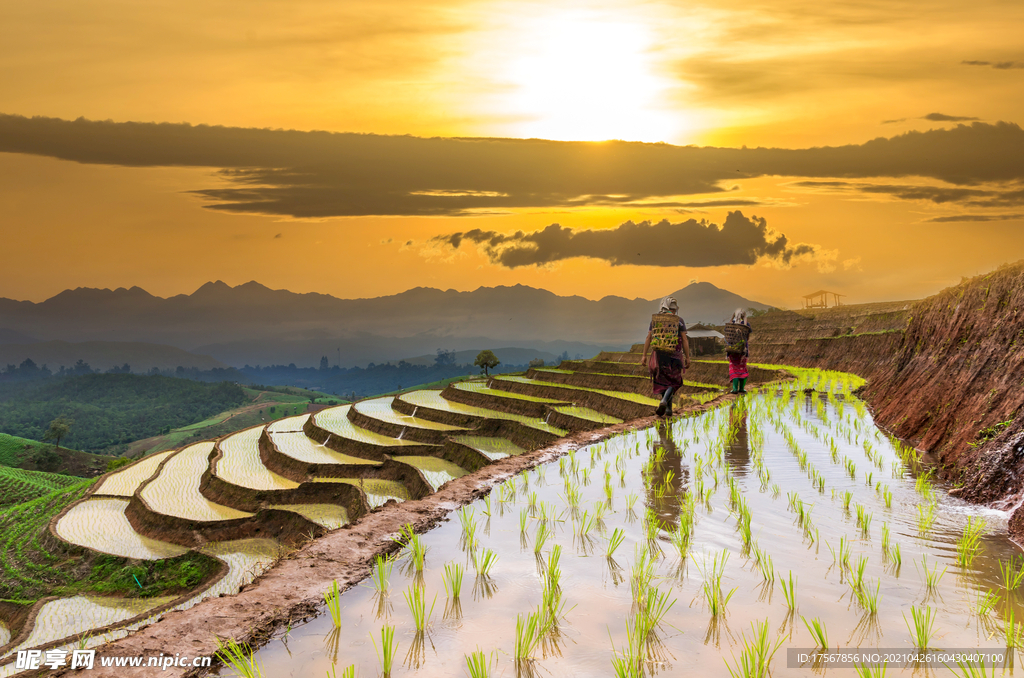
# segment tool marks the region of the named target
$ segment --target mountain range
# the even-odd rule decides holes
[[[418,287],[398,294],[369,299],[342,299],[324,294],[273,290],[254,281],[233,287],[218,281],[205,284],[192,294],[160,298],[138,287],[114,289],[76,288],[37,303],[0,298],[0,343],[29,345],[33,342],[139,342],[172,346],[234,366],[265,364],[318,365],[322,355],[345,367],[433,353],[438,349],[461,351],[501,346],[517,346],[556,354],[591,355],[602,349],[623,347],[643,339],[651,313],[657,311],[658,301],[610,296],[595,301],[578,296],[560,296],[548,291],[521,285],[480,288],[465,292]],[[768,307],[707,283],[693,283],[673,294],[680,304],[680,315],[689,322],[722,322],[736,307],[761,309]],[[150,365],[133,365],[138,371]]]

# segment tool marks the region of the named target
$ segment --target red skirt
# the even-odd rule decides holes
[[[729,380],[736,379],[744,379],[749,377],[747,366],[747,356],[740,354],[729,354]]]
[[[648,365],[652,381],[654,395],[662,395],[670,387],[677,389],[683,385],[683,375],[684,371],[682,360],[682,352],[669,353],[653,350]]]

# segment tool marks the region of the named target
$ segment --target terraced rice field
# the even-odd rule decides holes
[[[254,514],[218,504],[204,497],[199,490],[201,477],[208,465],[208,457],[214,446],[213,442],[203,442],[186,447],[168,460],[156,477],[142,488],[140,496],[150,509],[160,514],[196,521],[219,521],[250,517]]]
[[[131,526],[124,512],[129,500],[120,498],[93,497],[72,507],[56,524],[56,534],[67,542],[112,555],[144,560],[156,560],[175,557],[189,551],[183,547],[155,540],[137,533]]]
[[[314,419],[315,423],[332,434],[340,438],[385,448],[413,445],[418,443],[406,440],[401,440],[356,427],[348,418],[349,404],[339,407],[326,409],[316,413]]]
[[[436,457],[406,456],[401,458],[402,462],[418,469],[435,492],[447,482],[459,477],[466,475],[467,471],[453,463]]]
[[[216,464],[216,475],[227,482],[242,487],[258,490],[283,490],[296,488],[299,484],[283,477],[271,471],[264,466],[260,457],[258,442],[263,429],[258,427],[240,432],[227,437],[218,444],[223,456]]]
[[[398,398],[415,407],[436,410],[455,414],[488,419],[500,419],[519,422],[525,425],[560,437],[567,434],[565,430],[547,424],[543,419],[467,405],[447,400],[441,396],[441,391],[435,390],[422,390],[403,394]]]
[[[300,432],[285,432],[283,433],[272,433],[269,438],[282,453],[296,460],[311,464],[335,464],[380,466],[381,462],[366,459],[343,454],[327,447],[323,444],[316,443]]]
[[[390,397],[289,417],[227,436],[216,443],[219,450],[214,472],[224,488],[216,501],[203,494],[210,491],[201,481],[210,466],[215,441],[196,443],[175,451],[161,452],[107,475],[87,497],[72,506],[56,525],[56,534],[66,542],[104,554],[150,561],[176,557],[189,549],[137,534],[124,514],[130,504],[151,528],[162,520],[191,520],[189,530],[234,529],[229,526],[263,519],[251,510],[253,499],[263,507],[292,512],[330,530],[346,525],[351,519],[344,507],[333,503],[299,503],[309,499],[310,486],[344,483],[359,489],[372,509],[391,501],[408,501],[414,494],[405,483],[416,478],[416,497],[425,486],[435,491],[468,471],[442,456],[457,459],[471,448],[492,461],[538,448],[569,432],[546,422],[552,415],[571,416],[583,426],[600,427],[620,420],[596,406],[574,404],[573,393],[586,394],[586,387],[564,388],[566,401],[513,393],[496,380],[490,388],[483,381],[454,383],[454,390],[528,404],[529,411],[543,416],[513,414],[450,401],[438,390],[402,394],[404,415]],[[159,613],[147,613],[170,599],[127,600],[72,596],[45,604],[20,647],[10,647],[11,632],[0,619],[0,676],[12,675],[12,651],[50,643],[63,644],[64,649],[95,645],[118,638],[153,621]],[[228,563],[227,574],[208,588],[173,601],[172,609],[187,609],[206,597],[233,593],[271,566],[286,547],[272,539],[211,540],[197,550]],[[365,468],[367,477],[328,477],[312,472],[301,485],[289,460],[313,466],[356,466]],[[264,431],[274,446],[275,471],[267,468],[259,449]],[[415,429],[442,443],[425,443],[405,439],[403,432]],[[263,492],[282,492],[297,499],[275,502],[259,498]],[[601,393],[635,402],[645,402],[641,396],[602,389]],[[75,636],[110,624],[116,628],[82,641]],[[356,420],[381,431],[396,431],[390,436],[358,425]],[[512,431],[517,437],[515,442],[495,432]],[[322,441],[318,442],[303,432],[310,427]],[[487,426],[487,434],[474,433],[476,426]]]
[[[330,530],[337,529],[349,523],[348,513],[345,508],[332,504],[281,504],[279,505],[271,505],[270,508],[295,512]]]
[[[454,437],[453,440],[480,452],[493,461],[509,456],[517,456],[524,453],[526,450],[503,438],[463,435]]]
[[[175,451],[170,450],[154,454],[116,473],[109,476],[100,483],[94,494],[131,497],[143,482],[153,476],[160,463]]]
[[[378,420],[401,426],[448,432],[465,431],[466,429],[462,427],[443,424],[397,412],[392,408],[393,396],[358,402],[352,405],[357,411]]]

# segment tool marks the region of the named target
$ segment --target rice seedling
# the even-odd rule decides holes
[[[462,529],[462,543],[467,550],[474,550],[476,545],[476,524],[474,510],[469,508],[463,508],[459,513],[459,518]]]
[[[483,548],[473,553],[473,561],[478,577],[488,577],[491,569],[498,559],[494,551],[486,548]]]
[[[561,571],[559,566],[562,547],[556,544],[553,548],[546,565],[544,575],[546,586],[552,589],[558,589],[561,575]]]
[[[842,497],[843,507],[844,511],[849,511],[851,502],[853,495],[851,491],[847,490],[842,493]]]
[[[985,663],[983,659],[977,664],[969,662],[966,663],[958,661],[957,664],[960,669],[959,673],[951,667],[946,665],[954,675],[960,678],[995,678],[996,672],[996,661],[991,662],[991,672],[986,672]]]
[[[776,483],[774,483],[771,488],[771,493],[773,498],[778,498],[781,492],[781,487]]]
[[[789,635],[777,637],[774,644],[768,639],[769,625],[768,620],[751,624],[753,637],[750,642],[743,633],[743,647],[739,658],[734,657],[736,664],[732,667],[726,659],[727,668],[732,678],[763,678],[770,675],[770,664],[775,654]]]
[[[394,562],[394,558],[383,555],[377,555],[375,560],[376,564],[371,579],[373,586],[379,594],[385,594],[389,591],[390,583],[389,583],[391,572]]]
[[[1008,610],[1004,620],[1004,637],[1007,649],[1012,650],[1021,646],[1022,642],[1022,627],[1024,623],[1015,621],[1015,614],[1013,608],[1008,605]]]
[[[829,647],[826,626],[818,617],[809,622],[805,617],[801,616],[803,622],[815,643],[815,647],[826,651]]]
[[[261,666],[255,658],[253,649],[245,643],[240,644],[229,638],[225,644],[218,636],[217,641],[218,649],[215,654],[219,660],[243,678],[262,678],[263,674]]]
[[[891,548],[888,555],[893,564],[897,569],[901,567],[902,563],[901,551],[899,543],[894,543]]]
[[[543,548],[547,540],[551,535],[551,533],[546,522],[541,522],[535,534],[534,553],[539,554]]]
[[[886,554],[889,550],[891,534],[887,523],[883,522],[881,530],[881,545],[883,554]]]
[[[935,512],[936,506],[933,502],[917,505],[918,515],[918,529],[922,534],[926,534],[931,528],[934,523],[936,517]]]
[[[877,614],[878,608],[878,600],[880,589],[881,580],[879,579],[873,592],[870,587],[866,586],[861,581],[860,585],[853,589],[854,594],[857,598],[860,605],[869,615],[873,615]]]
[[[857,673],[857,678],[885,678],[887,667],[887,663],[879,665],[858,664],[854,667]]]
[[[850,573],[850,586],[855,590],[863,588],[864,574],[868,559],[865,557],[859,557],[857,565]]]
[[[464,566],[459,563],[451,562],[445,564],[442,579],[448,597],[454,600],[460,598],[462,583],[464,575]]]
[[[528,527],[529,513],[527,509],[521,509],[519,517],[519,525],[521,534],[526,534]]]
[[[465,656],[466,665],[470,678],[489,678],[490,674],[491,663],[482,650],[478,648],[477,650],[470,654]]]
[[[610,536],[607,547],[606,554],[607,558],[612,558],[614,553],[622,543],[624,540],[624,531],[620,528],[615,528]]]
[[[843,535],[840,540],[838,555],[838,561],[841,567],[849,569],[850,565],[851,549],[850,542]]]
[[[795,593],[796,580],[790,569],[788,580],[780,578],[785,599],[789,610],[796,610]]]
[[[341,615],[340,594],[337,580],[334,580],[330,588],[323,594],[325,602],[335,628],[341,628]]]
[[[1001,599],[1001,597],[990,589],[985,594],[979,592],[976,601],[975,611],[978,616],[988,616],[998,604]]]
[[[373,644],[379,660],[383,676],[390,677],[391,671],[398,645],[394,640],[394,635],[395,627],[391,625],[384,625],[381,629],[381,644],[380,648],[377,647],[376,640],[371,633],[371,640]]]
[[[932,590],[936,589],[940,580],[945,573],[947,568],[944,566],[941,572],[937,571],[940,564],[936,563],[933,569],[929,570],[928,566],[927,553],[922,558],[924,577],[927,589]]]
[[[893,496],[891,491],[889,487],[885,485],[883,492],[883,499],[885,507],[889,510],[892,506],[892,500]]]
[[[723,614],[729,601],[737,589],[733,588],[727,595],[722,593],[722,578],[724,574],[724,569],[729,556],[728,551],[723,551],[719,561],[719,554],[715,554],[709,564],[706,555],[700,568],[704,581],[702,591],[713,618]]]
[[[1008,595],[1012,591],[1016,590],[1024,579],[1024,558],[1015,555],[1007,564],[999,560],[999,566],[1004,587]]]
[[[528,497],[528,507],[531,511],[536,510],[538,498],[538,495],[536,491],[531,491]]]
[[[986,528],[984,520],[979,518],[976,520],[972,517],[968,517],[967,522],[963,529],[962,535],[957,542],[957,562],[964,568],[969,567],[980,550],[981,546],[981,538]]]
[[[636,503],[639,498],[637,494],[632,493],[626,496],[626,501],[627,511],[632,512],[634,511],[634,507]]]
[[[426,625],[430,621],[436,601],[436,594],[429,610],[426,609],[425,602],[425,594],[424,587],[414,585],[403,594],[412,615],[415,627],[418,632],[424,632]]]
[[[921,651],[927,651],[930,647],[930,642],[934,632],[934,612],[930,606],[925,606],[923,610],[918,609],[915,605],[911,609],[913,624],[903,615],[914,646]]]
[[[544,634],[541,612],[537,611],[528,615],[524,618],[521,613],[517,617],[514,656],[515,662],[520,663],[531,660]]]

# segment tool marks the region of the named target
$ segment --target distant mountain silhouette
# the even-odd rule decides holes
[[[399,294],[369,299],[340,299],[329,295],[272,290],[254,281],[234,287],[218,281],[205,284],[192,294],[160,299],[137,287],[110,289],[76,288],[37,303],[0,298],[0,332],[16,333],[40,340],[144,342],[169,345],[214,358],[230,365],[284,363],[315,365],[324,354],[335,364],[341,347],[341,365],[346,366],[432,353],[437,349],[468,350],[499,346],[515,346],[557,353],[592,353],[603,347],[623,347],[644,338],[650,314],[657,310],[657,301],[609,296],[595,302],[578,296],[563,297],[524,285],[479,288],[469,292],[418,287]],[[722,322],[736,307],[766,307],[708,283],[694,283],[673,293],[680,305],[680,315],[689,322],[704,321]]]

